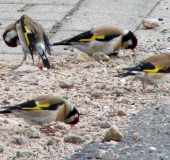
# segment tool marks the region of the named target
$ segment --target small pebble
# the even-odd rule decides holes
[[[60,82],[60,85],[58,85],[62,88],[72,88],[74,84],[72,83],[74,82],[68,81],[64,81]]]
[[[84,99],[85,103],[90,104],[91,102],[90,98],[85,97]]]
[[[91,97],[99,98],[103,96],[103,92],[101,91],[94,91],[91,95],[93,96]]]
[[[167,41],[170,42],[170,37],[169,38],[168,36]]]
[[[0,152],[1,154],[4,150],[4,146],[0,145]]]
[[[97,61],[108,61],[110,59],[109,56],[106,55],[106,54],[99,52],[97,52],[93,54],[93,58]]]
[[[94,157],[97,159],[104,159],[106,156],[107,152],[106,151],[101,149],[97,149],[95,153],[94,152]]]
[[[41,138],[41,133],[38,131],[32,130],[30,129],[27,134],[28,134],[28,137],[31,138]]]
[[[139,141],[140,137],[140,134],[137,132],[135,132],[133,136],[133,138],[135,141]]]
[[[53,145],[54,144],[54,140],[50,139],[52,140],[49,140],[47,141],[47,145]]]
[[[88,55],[84,53],[80,54],[78,54],[76,58],[78,59],[75,59],[79,61],[83,61],[86,62],[90,60],[88,59],[90,59]]]
[[[16,81],[20,79],[18,75],[15,75],[11,77],[11,80]]]
[[[99,103],[94,102],[94,104],[93,102],[94,108],[100,108],[101,107]]]
[[[28,82],[26,83],[30,82],[28,83],[32,82],[30,83],[35,82],[37,82],[39,78],[39,77],[33,74],[29,75],[27,75],[22,77],[21,80],[23,82]]]
[[[11,104],[9,103],[11,102],[6,99],[5,98],[2,102],[5,104]]]
[[[11,119],[6,118],[4,121],[4,123],[16,125],[18,125],[18,122],[15,121]]]
[[[109,112],[109,114],[111,117],[116,116],[118,111],[117,107],[113,107]]]
[[[16,74],[25,73],[30,73],[39,71],[39,68],[35,66],[26,65],[22,65],[24,66],[21,66],[14,70],[12,71],[15,72]]]
[[[23,136],[21,136],[17,138],[17,143],[21,145],[26,144],[27,141],[25,137]]]
[[[156,149],[155,147],[150,147],[148,150],[149,153],[151,153],[157,150]]]
[[[142,22],[144,28],[151,29],[153,29],[159,26],[158,24],[158,20],[156,19],[144,19]]]
[[[55,136],[58,137],[62,137],[62,133],[60,132],[55,132]]]
[[[104,141],[111,141],[112,140],[117,141],[121,141],[123,137],[122,133],[119,131],[117,126],[115,125],[111,126],[110,128],[106,133],[104,137]]]
[[[120,109],[119,111],[118,109],[117,115],[120,116],[126,116],[126,114],[124,110]]]
[[[159,21],[163,21],[163,18],[158,18]]]
[[[64,142],[69,143],[81,143],[85,141],[86,140],[82,137],[70,134],[71,135],[69,135],[65,137],[64,138]]]
[[[21,151],[17,151],[16,154],[17,157],[25,157],[25,156]]]
[[[108,128],[112,125],[110,123],[106,121],[107,122],[99,122],[99,124],[98,125],[102,128]]]
[[[5,87],[4,90],[5,91],[10,91],[10,88],[9,87]]]

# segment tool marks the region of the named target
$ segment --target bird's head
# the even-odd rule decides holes
[[[6,44],[10,47],[17,47],[19,44],[19,40],[18,35],[15,28],[15,23],[13,23],[8,26],[7,27],[5,31],[2,36],[3,36],[3,39]]]
[[[74,107],[73,107],[67,116],[65,120],[65,123],[70,125],[73,126],[79,122],[79,115],[80,115],[76,108]]]
[[[135,49],[137,45],[137,39],[135,35],[133,35],[135,34],[128,30],[125,30],[123,35],[122,46],[123,49],[131,49],[135,54]]]

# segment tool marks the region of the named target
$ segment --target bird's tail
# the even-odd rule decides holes
[[[125,72],[127,73],[123,73],[116,76],[117,77],[122,78],[123,77],[137,75],[135,73],[131,72]]]
[[[58,42],[51,44],[50,45],[50,46],[63,45],[72,45],[72,43],[65,41],[60,41],[62,42]]]
[[[42,54],[39,54],[43,62],[44,67],[48,69],[50,69],[50,64],[48,59],[44,51],[43,52]]]
[[[8,109],[5,110],[1,111],[0,110],[0,114],[5,114],[12,113],[12,111]]]

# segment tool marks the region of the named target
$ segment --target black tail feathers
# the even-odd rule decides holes
[[[43,62],[44,67],[48,69],[50,69],[50,64],[48,59],[45,53],[43,51],[43,54],[39,54]]]
[[[65,41],[60,41],[62,42],[55,42],[57,43],[50,44],[50,46],[63,45],[73,45],[69,42]]]
[[[123,73],[116,76],[120,78],[124,77],[129,76],[129,73]]]
[[[127,73],[123,73],[116,76],[117,77],[122,78],[123,77],[137,75],[135,73],[129,72],[125,72]]]
[[[13,112],[9,109],[5,109],[7,110],[0,111],[0,114],[6,114],[11,113]]]

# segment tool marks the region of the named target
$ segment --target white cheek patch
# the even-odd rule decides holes
[[[78,114],[74,114],[76,115],[73,117],[78,118]]]
[[[128,45],[132,45],[132,43],[133,45],[132,40],[128,40],[127,43]]]
[[[10,42],[11,39],[17,36],[17,32],[14,30],[9,31],[6,35],[5,40],[5,41]]]
[[[129,30],[123,30],[123,35],[127,35],[129,32]]]
[[[18,39],[17,41],[17,45],[21,45],[20,41]]]

